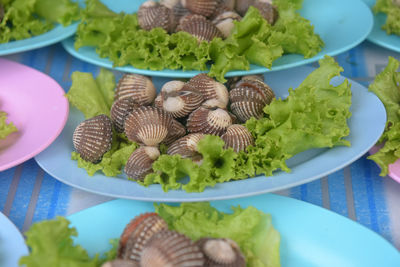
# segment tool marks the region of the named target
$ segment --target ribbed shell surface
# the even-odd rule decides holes
[[[75,130],[73,134],[73,144],[75,149],[80,155],[84,160],[89,161],[93,163],[100,161],[102,157],[107,151],[111,149],[112,137],[112,123],[109,117],[105,115],[99,115],[84,121],[79,124]]]
[[[181,0],[182,5],[190,11],[195,14],[201,15],[207,17],[213,15],[218,4],[218,0]]]
[[[124,130],[124,126],[125,120],[128,114],[134,110],[132,109],[139,107],[139,104],[135,103],[132,98],[125,98],[115,101],[112,106],[110,114],[114,127],[116,131],[122,133]]]
[[[206,105],[210,107],[214,106],[221,108],[226,108],[229,100],[229,94],[227,88],[223,84],[216,81],[207,75],[203,73],[204,74],[199,74],[190,79],[188,83],[184,87],[197,91],[201,93],[208,104]],[[209,105],[212,103],[213,101],[213,105]]]
[[[175,23],[175,25],[178,25],[179,23],[180,18],[190,13],[190,11],[184,7],[183,6],[180,0],[161,0],[160,3],[161,4],[171,9],[174,15]]]
[[[168,134],[169,128],[171,127],[173,118],[165,111],[161,109],[154,107],[148,106],[143,107],[135,108],[127,117],[125,121],[125,133],[129,140],[136,142],[149,146],[156,146],[165,140]]]
[[[172,119],[172,123],[169,129],[168,134],[164,141],[162,142],[167,145],[168,145],[180,138],[184,136],[186,133],[186,128],[181,123],[174,119]]]
[[[166,153],[170,155],[174,155],[178,154],[182,156],[182,158],[189,158],[198,155],[197,149],[197,145],[200,140],[204,137],[204,134],[198,133],[194,133],[185,136],[179,139],[170,145]]]
[[[215,26],[208,20],[204,17],[200,15],[187,15],[181,19],[177,31],[184,31],[190,34],[196,38],[200,41],[206,41],[210,42],[212,40],[216,37],[221,37],[223,36],[216,26]]]
[[[145,30],[149,31],[155,28],[160,27],[169,32],[173,32],[175,28],[176,24],[173,11],[165,6],[152,1],[148,1],[143,4],[140,7],[137,14],[140,27]]]
[[[224,140],[225,144],[225,148],[233,148],[234,152],[244,151],[249,145],[253,145],[254,143],[254,139],[252,135],[245,126],[243,126],[238,124],[234,124],[230,126],[229,126],[226,132],[226,133],[221,136],[222,140]]]
[[[160,154],[159,150],[155,147],[140,147],[133,152],[129,158],[125,166],[124,170],[128,177],[137,180],[143,180],[147,174],[152,173],[152,166],[153,162],[157,159]]]
[[[162,97],[161,102],[162,100],[162,105],[163,109],[169,113],[175,118],[181,118],[185,117],[200,106],[204,99],[203,95],[199,92],[186,90],[180,90],[180,91],[169,93],[161,93]]]
[[[128,260],[119,259],[115,259],[115,260],[107,262],[102,265],[102,267],[140,267],[139,263],[134,261]]]
[[[140,105],[150,105],[154,100],[156,96],[156,89],[153,84],[151,80],[147,77],[142,75],[134,74],[125,74],[119,81],[116,88],[115,95],[115,100],[126,98],[131,98]]]
[[[244,16],[245,15],[247,11],[251,4],[252,6],[255,1],[256,0],[237,0],[236,3],[236,8],[235,8],[238,13],[242,16]]]
[[[238,14],[232,11],[225,11],[223,12],[222,12],[213,19],[212,23],[218,28],[225,38],[229,37],[234,27],[234,21],[240,21],[242,17]]]
[[[187,121],[187,128],[189,132],[194,133],[199,133],[215,135],[221,136],[220,135],[224,134],[227,129],[232,123],[232,119],[227,111],[219,108],[215,109],[209,109],[204,107],[200,107],[192,113],[189,117]]]
[[[277,9],[270,3],[266,1],[257,1],[254,3],[254,7],[258,9],[265,20],[267,20],[269,24],[273,25],[277,20],[279,16]]]
[[[179,233],[167,230],[163,230],[155,234],[147,243],[143,249],[140,261],[141,267],[202,267],[204,263],[204,257],[198,246],[193,243],[189,238]]]

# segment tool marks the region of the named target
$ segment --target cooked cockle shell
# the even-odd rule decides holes
[[[272,101],[275,97],[274,93],[269,86],[262,82],[258,80],[248,80],[244,79],[237,83],[234,89],[232,89],[229,93],[231,104],[230,106],[233,113],[238,117],[240,121],[244,122],[254,116],[257,120],[263,116],[263,108]]]
[[[266,0],[258,0],[252,5],[259,10],[264,19],[268,21],[269,24],[273,25],[277,20],[279,16],[278,12],[276,7],[272,5],[272,1]]]
[[[160,27],[169,32],[173,32],[176,26],[176,22],[173,11],[165,6],[153,1],[145,1],[140,7],[137,13],[138,19],[139,24],[142,29],[149,31],[155,28]]]
[[[162,142],[167,145],[168,145],[180,138],[184,136],[186,133],[186,129],[181,123],[174,119],[172,119],[172,123],[170,127],[169,126],[168,134],[164,141]]]
[[[244,16],[246,13],[249,7],[254,4],[255,0],[237,0],[236,2],[236,6],[235,8],[238,13],[242,16]]]
[[[205,135],[201,133],[194,133],[185,136],[179,139],[170,145],[167,151],[167,154],[172,155],[178,154],[182,156],[182,158],[190,158],[194,157],[199,156],[199,154],[197,150],[197,145],[198,143]]]
[[[194,15],[190,14],[185,16],[181,18],[177,31],[184,31],[190,34],[196,38],[199,42],[204,41],[210,42],[216,37],[222,37],[222,33],[208,20],[204,17],[200,15]]]
[[[255,75],[237,76],[229,78],[227,82],[227,86],[230,90],[234,88],[239,81],[244,80],[258,80],[264,82],[264,75],[262,74],[255,74]]]
[[[153,84],[150,78],[142,75],[134,74],[125,74],[119,81],[116,88],[115,95],[115,100],[126,98],[131,98],[140,105],[149,105],[153,102],[156,95],[156,89]]]
[[[189,132],[194,133],[199,133],[215,135],[220,135],[224,134],[227,129],[232,123],[232,118],[226,110],[219,108],[207,108],[202,106],[196,110],[192,113],[190,115],[187,121],[187,128]]]
[[[252,135],[246,127],[238,124],[234,124],[230,126],[229,126],[226,132],[221,137],[221,138],[225,143],[225,148],[234,148],[232,149],[236,152],[242,151],[245,151],[248,146],[254,144],[254,139]]]
[[[161,0],[160,3],[161,4],[172,10],[172,11],[174,15],[175,23],[176,27],[179,23],[180,18],[190,13],[190,11],[184,7],[183,6],[180,0]]]
[[[118,257],[122,259],[128,259],[134,261],[139,262],[140,254],[146,242],[156,233],[162,230],[168,229],[167,223],[156,213],[152,213],[148,212],[137,216],[129,222],[129,223],[125,228],[120,238],[118,250]]]
[[[125,121],[125,133],[128,139],[135,142],[149,146],[156,146],[165,140],[168,134],[169,128],[172,124],[173,117],[165,111],[161,109],[155,107],[147,106],[142,106],[144,107],[135,108],[127,117]]]
[[[146,175],[152,172],[152,165],[155,160],[160,156],[160,152],[157,147],[144,146],[137,149],[133,152],[128,160],[127,164],[125,166],[124,170],[128,177],[133,179],[142,181]]]
[[[154,235],[145,245],[141,254],[140,263],[140,267],[202,267],[204,263],[204,257],[198,246],[193,243],[189,238],[182,234],[173,231],[163,230]]]
[[[182,5],[194,14],[202,15],[203,16],[208,17],[212,15],[217,7],[218,3],[218,0],[181,0]]]
[[[230,36],[232,31],[234,27],[234,21],[239,21],[241,20],[241,16],[235,12],[231,11],[225,11],[214,18],[212,22],[220,31],[223,35],[226,38]]]
[[[99,115],[89,119],[85,120],[78,125],[73,134],[73,144],[75,149],[80,155],[83,159],[90,162],[95,163],[99,162],[104,154],[111,149],[112,139],[112,123],[109,117],[105,115]]]
[[[205,262],[204,267],[246,267],[246,262],[244,257],[240,250],[239,246],[233,240],[224,238],[217,239],[215,238],[203,238],[198,240],[195,244],[199,246],[205,257]]]
[[[140,267],[139,263],[134,261],[129,260],[115,259],[115,260],[104,263],[101,267]]]
[[[210,77],[206,74],[200,74],[195,76],[191,79],[189,81],[185,86],[192,89],[192,90],[199,91],[204,97],[206,101],[202,105],[209,107],[213,107],[226,108],[229,100],[229,94],[227,88],[223,84],[216,81]]]
[[[125,120],[128,114],[134,110],[132,109],[139,107],[140,105],[135,102],[134,102],[132,98],[125,98],[115,101],[112,106],[110,114],[115,130],[120,133],[124,131],[124,126]]]

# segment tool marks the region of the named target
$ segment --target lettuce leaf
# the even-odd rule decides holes
[[[186,235],[192,239],[197,240],[203,237],[225,238],[229,238],[235,241],[240,247],[247,261],[247,266],[268,267],[276,267],[280,266],[279,246],[280,246],[280,235],[274,228],[271,221],[271,216],[262,212],[251,206],[246,208],[236,207],[232,207],[232,213],[223,213],[214,208],[208,203],[183,203],[179,206],[170,206],[166,204],[155,204],[156,212],[169,224],[169,229],[177,231]]]
[[[0,111],[0,140],[3,139],[4,139],[10,134],[17,131],[17,129],[13,123],[11,122],[7,124],[6,120],[7,118],[7,113],[5,112]]]
[[[35,13],[41,17],[51,22],[55,23],[59,23],[66,26],[79,19],[80,15],[80,10],[78,2],[73,2],[69,0],[56,0],[58,1],[50,0],[36,0],[35,6]]]
[[[376,162],[381,168],[380,176],[386,176],[388,173],[388,165],[394,163],[400,156],[400,72],[398,71],[400,64],[400,62],[392,57],[389,57],[389,61],[388,64],[384,70],[376,76],[374,82],[369,86],[369,90],[375,93],[383,103],[386,109],[387,117],[386,128],[380,140],[384,145],[377,153],[368,157],[370,159]]]
[[[386,30],[387,34],[395,34],[400,35],[400,7],[395,5],[392,0],[377,0],[377,1],[374,7],[373,6],[373,11],[376,13],[385,13],[387,16],[385,24],[382,27],[382,29]]]

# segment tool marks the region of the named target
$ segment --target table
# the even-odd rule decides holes
[[[381,235],[400,250],[400,185],[388,177],[379,177],[379,167],[365,155],[349,166],[319,180],[276,193],[321,206],[356,221]],[[64,216],[112,199],[96,195],[73,188],[60,182],[44,172],[33,159],[22,164],[0,173],[0,210],[13,221],[22,232],[26,231],[32,223],[53,218],[59,215]],[[4,57],[37,69],[51,76],[67,91],[71,84],[70,76],[72,72],[79,71],[97,73],[100,68],[72,57],[66,53],[60,44],[56,44],[49,47]],[[400,59],[400,54],[376,46],[368,42],[365,42],[355,48],[337,56],[336,59],[344,69],[343,75],[352,79],[366,86],[372,81],[374,76],[386,66],[388,55]]]

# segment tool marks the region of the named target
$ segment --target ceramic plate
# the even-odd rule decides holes
[[[372,13],[366,5],[360,0],[337,0],[333,1],[325,0],[304,0],[303,9],[300,11],[301,15],[310,20],[315,27],[315,32],[319,34],[324,41],[325,45],[321,52],[312,58],[306,59],[302,56],[296,54],[286,55],[276,60],[270,70],[260,66],[252,65],[250,71],[233,71],[226,74],[227,77],[261,73],[272,71],[281,70],[317,61],[325,55],[336,55],[348,50],[360,43],[367,37],[371,30],[373,23]],[[66,50],[74,56],[84,61],[107,68],[112,68],[113,63],[109,60],[98,56],[93,47],[82,47],[77,52],[74,48],[74,38],[72,37],[63,41],[63,45]],[[192,77],[200,72],[197,71],[166,70],[160,71],[155,71],[139,69],[129,66],[114,68],[121,71],[135,73],[152,76],[167,77]],[[115,11],[123,10],[127,12],[131,12],[137,10],[143,0],[132,3],[130,0],[121,0],[117,1],[105,0],[101,0]],[[126,2],[130,3],[129,10],[125,10]]]
[[[400,254],[394,247],[376,233],[340,215],[305,202],[271,194],[236,200],[215,202],[211,204],[223,212],[229,212],[231,206],[239,205],[243,207],[252,206],[272,215],[272,222],[275,228],[280,232],[281,238],[280,251],[281,267],[324,267],[351,266],[374,267],[378,266],[397,267],[400,261]],[[145,212],[154,211],[153,204],[126,200],[114,200],[88,209],[68,217],[79,234],[75,242],[81,245],[93,255],[97,252],[106,252],[110,247],[107,240],[119,237],[126,224],[135,216]],[[94,218],[97,223],[92,223]]]
[[[346,166],[366,153],[376,142],[383,132],[386,120],[386,114],[383,104],[375,95],[356,82],[352,82],[352,90],[353,94],[351,111],[353,116],[349,119],[350,134],[347,138],[351,143],[352,147],[337,147],[330,149],[312,149],[297,155],[287,162],[288,166],[292,169],[291,173],[276,171],[272,177],[261,176],[246,180],[226,182],[207,189],[201,193],[187,193],[181,190],[174,190],[164,193],[160,185],[153,185],[149,187],[143,187],[135,182],[129,181],[122,175],[117,179],[107,177],[101,174],[97,174],[92,177],[87,175],[86,170],[78,168],[76,162],[70,159],[73,150],[72,137],[75,128],[84,118],[82,114],[75,109],[71,110],[68,122],[62,133],[50,147],[36,157],[38,164],[52,176],[69,185],[95,193],[114,197],[150,201],[168,201],[173,202],[200,201],[235,198],[275,191],[309,182],[327,175]],[[278,97],[286,98],[288,94],[288,87],[296,88],[314,68],[301,67],[285,71],[266,73],[265,78]],[[158,88],[167,80],[154,79],[156,87]],[[345,78],[338,78],[333,82],[341,82]]]
[[[33,157],[50,145],[62,131],[68,117],[69,106],[63,90],[58,83],[48,76],[36,70],[20,64],[0,58],[0,79],[1,83],[0,96],[0,110],[8,113],[8,121],[14,122],[19,132],[13,133],[3,140],[0,140],[0,171],[4,170],[17,165]]]
[[[28,250],[25,244],[24,239],[19,231],[16,227],[4,214],[0,212],[0,266],[15,267],[19,266],[18,261],[20,257],[28,254]]]

